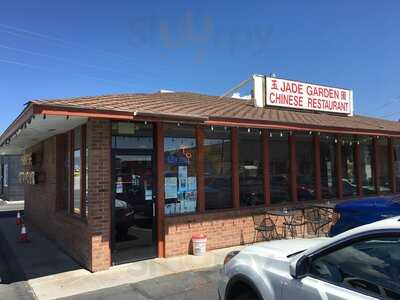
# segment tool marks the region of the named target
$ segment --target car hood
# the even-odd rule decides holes
[[[306,250],[329,239],[329,238],[324,237],[322,238],[298,239],[282,240],[277,240],[259,243],[248,247],[243,249],[242,252],[249,254],[254,254],[277,259],[286,259],[290,256]]]

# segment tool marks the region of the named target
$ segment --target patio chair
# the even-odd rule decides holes
[[[305,218],[306,222],[311,225],[310,226],[312,231],[315,236],[320,236],[323,232],[325,236],[326,235],[328,234],[329,228],[327,225],[331,223],[332,219],[330,218],[328,213],[324,210],[323,210],[316,208],[312,208],[305,211]]]
[[[265,217],[265,215],[256,215],[258,216],[253,216],[254,228],[255,231],[254,234],[253,242],[256,242],[257,240],[258,235],[261,233],[263,240],[270,240],[274,238],[275,237],[279,237],[274,221],[269,217]]]

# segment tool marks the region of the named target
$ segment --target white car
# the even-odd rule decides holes
[[[225,259],[218,290],[220,299],[225,300],[251,299],[280,300],[307,300],[322,299],[326,300],[375,299],[400,299],[400,216],[358,227],[331,238],[298,239],[270,241],[256,244],[245,248],[241,251],[229,253]]]

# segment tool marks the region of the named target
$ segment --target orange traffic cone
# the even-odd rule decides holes
[[[28,237],[26,228],[25,224],[22,224],[20,235],[18,241],[21,242],[29,242],[29,238]]]
[[[23,223],[22,222],[20,211],[18,211],[16,221],[16,225],[19,226]]]

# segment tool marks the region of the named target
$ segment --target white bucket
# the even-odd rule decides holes
[[[197,256],[201,256],[205,254],[206,252],[207,237],[205,235],[201,234],[199,235],[194,235],[192,236],[193,248],[193,255]]]

